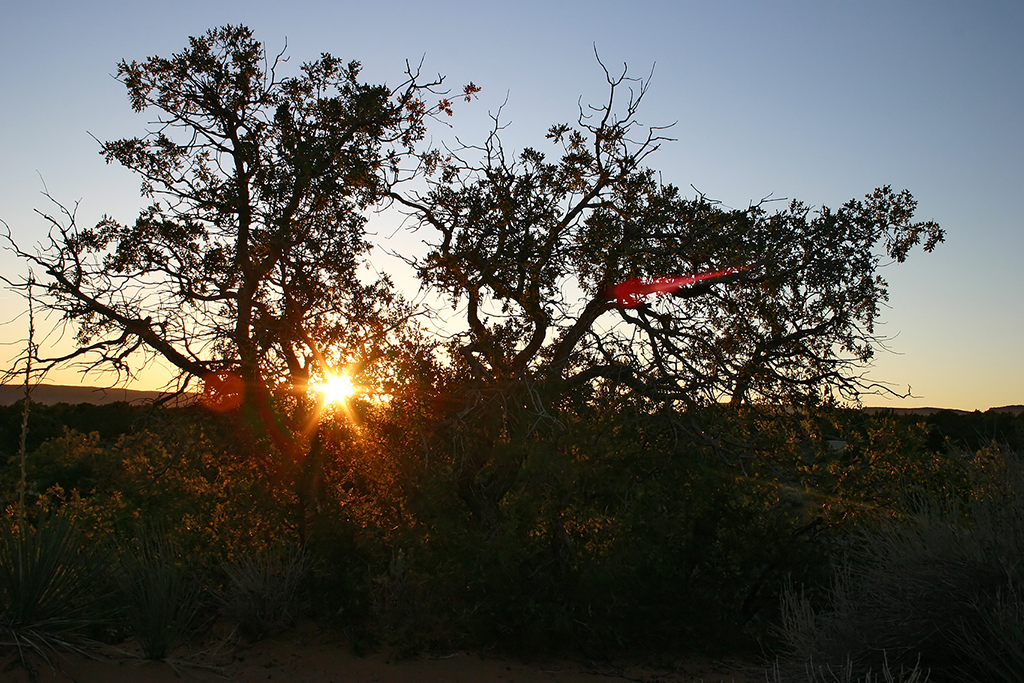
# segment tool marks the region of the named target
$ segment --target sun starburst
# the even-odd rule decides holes
[[[351,376],[343,373],[344,374],[330,375],[321,383],[315,384],[315,389],[322,397],[325,405],[336,404],[344,404],[352,398],[358,393],[359,388],[354,382]]]

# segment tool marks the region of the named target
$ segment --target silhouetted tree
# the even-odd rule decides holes
[[[368,340],[381,340],[409,311],[397,299],[386,276],[368,282],[359,272],[370,247],[365,238],[365,209],[432,155],[413,155],[428,118],[451,109],[451,102],[441,96],[433,106],[424,101],[442,81],[420,83],[411,68],[398,88],[360,83],[360,63],[346,63],[328,54],[302,66],[299,76],[281,77],[282,55],[270,59],[248,28],[228,26],[209,31],[169,58],[153,57],[143,62],[120,62],[117,73],[136,112],[156,111],[155,128],[143,136],[104,143],[101,154],[141,175],[143,196],[153,201],[131,225],[106,216],[93,228],[80,228],[73,211],[58,204],[58,215],[43,214],[51,226],[49,241],[30,252],[11,242],[18,255],[42,269],[49,279],[44,304],[75,326],[77,347],[67,357],[48,359],[46,367],[72,359],[130,374],[138,369],[137,354],[165,359],[187,380],[229,370],[241,376],[245,388],[283,383],[299,387],[367,346]]]
[[[146,135],[103,143],[102,155],[141,176],[143,196],[152,201],[130,225],[105,216],[94,228],[77,226],[74,210],[60,206],[57,215],[44,214],[51,227],[48,241],[33,250],[22,249],[7,236],[15,252],[45,274],[46,295],[38,301],[73,326],[75,347],[71,353],[36,365],[41,370],[69,360],[132,375],[142,364],[158,356],[179,371],[179,389],[195,378],[203,379],[212,405],[228,408],[246,399],[276,431],[281,429],[281,409],[268,414],[269,394],[294,389],[293,423],[284,439],[292,443],[315,415],[301,408],[307,383],[348,362],[370,363],[383,352],[412,311],[396,295],[388,278],[360,272],[370,248],[365,235],[368,208],[399,182],[434,162],[436,156],[414,152],[429,117],[451,112],[452,103],[438,89],[442,78],[423,83],[411,67],[398,87],[361,83],[359,62],[346,63],[328,54],[302,66],[299,75],[282,77],[283,53],[271,58],[246,26],[225,26],[190,39],[188,48],[169,57],[119,63],[117,73],[136,112],[156,112],[153,128]],[[470,98],[477,88],[469,85],[463,94]]]
[[[582,109],[576,126],[552,125],[546,137],[560,149],[554,162],[532,147],[512,156],[501,144],[499,116],[485,145],[455,150],[426,193],[414,196],[393,195],[428,233],[429,253],[413,261],[422,282],[465,311],[465,328],[451,343],[451,362],[461,373],[462,393],[453,405],[450,426],[461,431],[458,470],[461,496],[476,513],[493,518],[502,497],[510,489],[539,427],[557,417],[558,402],[575,386],[625,392],[649,400],[695,408],[718,402],[807,402],[835,396],[852,399],[876,387],[861,374],[879,342],[874,327],[888,288],[877,269],[884,258],[902,262],[920,241],[929,252],[944,238],[937,224],[912,222],[916,203],[910,194],[883,187],[836,210],[814,210],[797,200],[772,213],[764,201],[741,210],[728,209],[700,195],[690,200],[643,165],[665,139],[664,129],[641,127],[635,116],[650,82],[608,73],[609,96],[604,105]],[[717,271],[726,273],[632,308],[622,307],[610,293],[616,285],[633,278],[651,279]]]
[[[421,84],[412,70],[398,88],[360,83],[358,62],[345,63],[328,54],[302,66],[300,76],[280,77],[281,55],[269,59],[248,28],[225,26],[195,39],[179,54],[120,63],[117,73],[136,112],[156,110],[155,128],[144,136],[103,143],[101,154],[141,175],[143,195],[153,201],[130,226],[107,216],[91,229],[76,226],[72,210],[51,218],[50,240],[36,251],[15,250],[49,276],[47,304],[77,326],[77,347],[69,357],[131,373],[129,361],[137,351],[162,357],[186,376],[203,377],[226,368],[240,373],[247,386],[258,382],[299,384],[336,364],[339,349],[357,349],[371,338],[380,338],[401,313],[386,277],[366,284],[358,272],[368,251],[365,211],[403,174],[401,166],[423,134],[425,118],[451,107],[446,99],[431,107],[421,98],[441,82]]]

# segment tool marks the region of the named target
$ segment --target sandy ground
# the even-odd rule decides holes
[[[753,662],[714,661],[700,658],[678,662],[663,668],[636,665],[584,664],[560,660],[525,662],[461,652],[440,656],[398,660],[383,653],[360,657],[353,654],[346,644],[329,636],[307,637],[290,635],[250,645],[232,648],[216,648],[201,652],[178,651],[167,662],[148,662],[128,652],[112,652],[97,660],[78,655],[58,654],[52,656],[50,665],[38,658],[31,660],[33,671],[27,671],[18,662],[9,660],[0,677],[3,683],[53,682],[104,683],[221,683],[228,681],[240,683],[273,682],[298,683],[622,683],[626,681],[645,683],[763,683],[764,671]]]

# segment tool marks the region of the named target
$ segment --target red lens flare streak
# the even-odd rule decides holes
[[[647,302],[650,296],[671,293],[691,284],[747,270],[750,267],[732,267],[723,270],[686,276],[674,277],[640,278],[631,279],[614,286],[611,291],[611,296],[621,308],[634,308]]]
[[[245,383],[238,374],[228,371],[210,373],[204,377],[204,389],[201,399],[204,405],[212,411],[224,413],[233,411],[241,405],[245,394]]]

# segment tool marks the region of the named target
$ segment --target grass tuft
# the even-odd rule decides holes
[[[1004,451],[1005,466],[987,495],[939,504],[919,501],[913,514],[855,534],[848,559],[834,574],[832,584],[815,609],[809,596],[789,586],[781,601],[781,624],[778,631],[794,664],[814,660],[836,671],[851,665],[853,674],[881,670],[888,662],[909,670],[919,660],[937,680],[1024,681],[1024,612],[1017,587],[1021,585],[1024,551],[1024,484],[1018,455]]]

